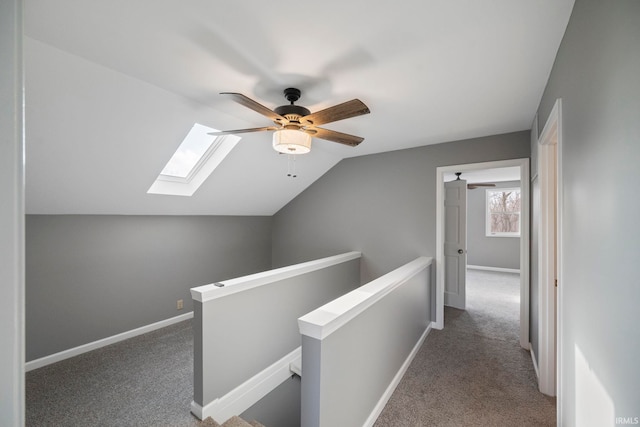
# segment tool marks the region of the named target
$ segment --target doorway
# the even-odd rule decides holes
[[[437,167],[437,192],[436,221],[437,225],[436,236],[436,328],[442,329],[444,325],[445,277],[445,255],[444,251],[445,235],[445,209],[444,205],[445,193],[445,177],[456,172],[462,172],[463,176],[478,170],[495,169],[518,167],[519,171],[519,177],[521,189],[521,219],[520,255],[520,344],[524,349],[529,349],[529,210],[529,159],[515,159],[509,160]]]
[[[561,187],[557,184],[561,181],[562,99],[557,99],[537,142],[538,160],[536,190],[533,196],[539,206],[533,206],[540,212],[536,220],[537,236],[537,258],[534,266],[537,278],[537,293],[538,303],[537,324],[538,336],[536,352],[539,376],[539,388],[542,393],[552,396],[560,395],[561,389],[558,372],[561,368],[558,364],[560,349],[560,331],[562,291],[561,235],[562,225],[561,220],[562,200]]]

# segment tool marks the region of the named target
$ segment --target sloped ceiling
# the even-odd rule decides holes
[[[425,1],[377,2],[328,0],[312,5],[274,0],[268,2],[183,0],[91,0],[25,0],[26,148],[26,195],[27,213],[272,215],[343,158],[443,142],[529,129],[570,15],[574,0],[510,1]],[[281,90],[294,85],[304,92],[299,103],[314,111],[357,97],[370,106],[371,114],[325,125],[330,129],[362,136],[366,139],[357,149],[315,139],[311,154],[296,157],[297,179],[287,178],[287,159],[272,150],[269,133],[245,134],[241,142],[192,197],[150,195],[145,193],[195,121],[220,130],[270,125],[268,120],[218,94],[224,91],[240,92],[271,108],[286,103]]]

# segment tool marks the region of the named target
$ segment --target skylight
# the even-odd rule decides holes
[[[187,177],[201,159],[207,150],[217,138],[206,134],[209,132],[215,132],[215,130],[196,123],[161,172],[161,175],[183,178]]]
[[[157,178],[146,193],[157,194],[191,196],[236,145],[240,138],[233,135],[219,136],[215,137],[207,134],[218,130],[195,123],[181,144],[162,170]]]

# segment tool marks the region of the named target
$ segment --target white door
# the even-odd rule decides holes
[[[444,304],[460,309],[465,309],[466,252],[466,227],[467,181],[458,179],[444,184],[445,189],[444,200],[444,220],[445,224],[444,247],[444,270],[445,274],[444,299]]]

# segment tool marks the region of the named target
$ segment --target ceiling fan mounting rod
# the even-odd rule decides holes
[[[290,105],[286,105],[280,106],[274,109],[274,112],[281,116],[286,118],[290,122],[298,122],[300,118],[310,114],[310,110],[302,106],[294,105],[294,102],[298,100],[301,95],[301,91],[296,88],[288,88],[284,90],[285,98],[290,101]],[[274,121],[278,124],[283,124],[282,120],[277,119]]]
[[[295,88],[285,88],[284,91],[285,98],[290,102],[292,106],[301,96],[301,92],[299,89]]]

